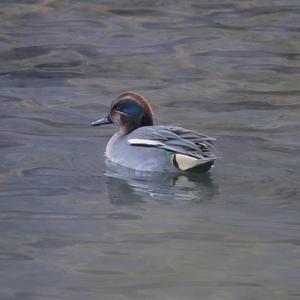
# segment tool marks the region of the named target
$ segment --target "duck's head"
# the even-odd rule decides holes
[[[92,123],[91,125],[95,126],[113,123],[122,131],[127,134],[136,129],[143,126],[149,126],[153,125],[153,112],[151,107],[148,101],[141,95],[137,93],[128,91],[119,95],[116,100],[113,101],[110,108],[110,112],[102,118]]]

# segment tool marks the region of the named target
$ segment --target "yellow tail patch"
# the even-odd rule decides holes
[[[179,154],[174,154],[172,157],[172,162],[175,167],[182,171],[186,171],[187,170],[195,167],[199,165],[207,163],[211,159],[200,159],[192,157],[187,155]]]

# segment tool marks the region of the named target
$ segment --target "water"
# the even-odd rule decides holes
[[[0,27],[0,242],[0,298],[4,300],[23,299],[103,299],[107,300],[132,299],[266,299],[291,300],[300,298],[300,206],[299,201],[300,97],[300,2],[295,0],[277,1],[147,1],[1,0]],[[114,129],[110,127],[93,128],[88,125],[106,112],[111,101],[121,92],[128,89],[138,91],[149,99],[156,113],[156,124],[175,124],[201,131],[217,138],[221,158],[209,174],[152,177],[146,176],[140,178],[126,174],[116,174],[106,169],[103,155],[106,143]]]

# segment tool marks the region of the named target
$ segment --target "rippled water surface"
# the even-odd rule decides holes
[[[300,206],[299,202],[300,106],[300,4],[298,0],[226,1],[187,1],[1,0],[0,15],[0,298],[4,300],[23,299],[92,299],[118,300],[131,299],[232,299],[254,299],[291,300],[300,298]],[[106,143],[113,132],[113,127],[92,128],[89,124],[108,110],[110,101],[126,89],[139,91],[149,99],[156,113],[156,124],[175,124],[201,131],[217,138],[220,158],[210,173],[187,176],[136,176],[124,173],[117,174],[106,169],[103,155]]]

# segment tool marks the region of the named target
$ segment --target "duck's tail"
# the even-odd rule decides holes
[[[176,153],[177,154],[173,154],[171,159],[174,166],[180,170],[183,171],[206,171],[210,169],[214,163],[215,159],[216,158],[197,158],[187,155]]]

